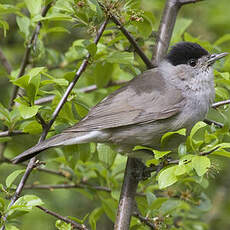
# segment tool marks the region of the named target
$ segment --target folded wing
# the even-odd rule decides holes
[[[64,131],[65,132],[72,132],[103,129],[114,128],[123,126],[149,122],[168,118],[180,112],[185,101],[180,89],[168,83],[159,72],[156,68],[145,72],[138,76],[128,83],[128,85],[123,87],[111,94],[90,110],[89,114],[82,120],[74,126]]]

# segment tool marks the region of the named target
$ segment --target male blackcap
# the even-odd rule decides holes
[[[211,54],[199,45],[195,43],[187,42],[180,42],[174,46],[165,58],[161,61],[157,67],[146,71],[132,80],[125,86],[112,93],[90,110],[87,116],[75,125],[31,148],[27,150],[13,159],[13,163],[18,163],[31,158],[46,149],[63,145],[68,145],[92,142],[116,144],[119,152],[127,153],[131,156],[137,156],[133,150],[134,146],[139,145],[161,149],[160,145],[162,135],[167,132],[174,131],[184,128],[189,132],[194,124],[199,121],[204,119],[214,99],[215,94],[214,87],[214,78],[212,65],[219,59],[226,56],[228,53],[215,54]],[[139,150],[139,156],[141,156],[143,152]]]

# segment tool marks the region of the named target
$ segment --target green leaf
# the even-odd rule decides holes
[[[109,217],[111,221],[114,221],[116,216],[117,204],[113,199],[102,199],[102,206],[106,215]]]
[[[101,207],[97,207],[99,208],[95,208],[91,213],[89,217],[89,222],[92,230],[96,230],[96,224],[98,220],[101,216],[103,213],[103,208]]]
[[[182,36],[188,27],[191,25],[192,21],[191,19],[181,18],[180,18],[176,20],[176,22],[174,30],[173,29],[172,43],[175,43],[181,41],[182,37]]]
[[[58,230],[72,230],[73,229],[70,223],[69,224],[64,222],[60,220],[57,220],[55,224],[55,226],[56,226]]]
[[[9,30],[9,25],[6,21],[2,20],[0,20],[0,27],[4,28],[3,29],[4,34],[4,38],[6,35],[6,31]]]
[[[33,207],[38,205],[42,205],[44,204],[40,198],[34,195],[25,195],[21,197],[15,202],[14,206],[15,204],[15,206],[18,205],[26,205],[28,207]]]
[[[91,43],[87,45],[86,48],[87,49],[89,53],[92,57],[95,56],[95,55],[97,51],[97,45],[95,43]]]
[[[21,116],[25,119],[26,119],[30,118],[36,115],[38,111],[38,109],[42,106],[35,105],[30,107],[25,105],[20,105],[18,108]]]
[[[193,157],[192,161],[192,165],[193,167],[196,171],[198,175],[198,176],[202,176],[207,172],[211,165],[211,163],[209,158],[205,156],[197,156]]]
[[[94,67],[92,76],[94,79],[98,88],[102,88],[108,85],[108,84],[111,79],[112,74],[111,74],[113,71],[113,64],[109,63],[99,62],[101,63],[96,63],[95,67]]]
[[[142,19],[144,20],[141,20],[138,22],[135,21],[131,23],[134,24],[136,26],[139,32],[139,36],[140,36],[146,39],[147,38],[151,35],[153,27],[152,29],[152,25],[147,16],[143,15]]]
[[[17,177],[24,172],[25,172],[24,168],[23,170],[17,170],[11,173],[6,179],[6,184],[7,188],[11,187],[12,184]]]
[[[0,102],[0,116],[1,114],[0,119],[2,119],[7,120],[9,124],[11,121],[10,113]]]
[[[218,46],[230,40],[230,34],[225,34],[221,37],[216,41],[215,40],[214,46]]]
[[[37,67],[30,69],[30,71],[28,73],[28,74],[30,77],[30,82],[32,78],[40,74],[41,73],[46,71],[46,68],[44,67]]]
[[[202,121],[200,121],[196,123],[193,127],[190,133],[190,138],[194,138],[193,137],[198,130],[202,128],[207,126],[207,124]]]
[[[152,204],[157,198],[154,193],[150,192],[146,192],[146,197],[148,205],[148,206],[152,205]]]
[[[100,161],[104,163],[108,168],[111,167],[114,161],[117,154],[116,152],[111,145],[99,143],[98,142],[97,147],[98,157]]]
[[[168,198],[164,197],[160,197],[158,198],[152,202],[151,206],[148,208],[153,210],[155,209],[158,210],[161,206],[162,204],[168,200]]]
[[[161,144],[163,144],[167,138],[174,134],[177,134],[185,136],[186,134],[186,129],[184,128],[176,131],[170,132],[165,133],[161,138]]]
[[[41,13],[42,0],[32,0],[34,1],[28,0],[24,0],[25,4],[26,4],[27,8],[29,11],[31,15],[32,16],[33,16],[37,15]]]
[[[17,79],[13,80],[10,81],[13,83],[13,84],[25,89],[27,88],[25,87],[27,87],[29,83],[30,77],[29,75],[25,75]]]
[[[109,52],[111,53],[107,56],[106,56],[105,60],[110,63],[125,64],[130,65],[134,64],[134,57],[133,53],[129,52],[123,52],[125,51],[121,52],[116,51],[114,52]]]
[[[173,166],[162,170],[159,175],[158,178],[158,182],[160,190],[161,189],[165,188],[173,184],[178,180],[176,176],[175,171],[177,168],[177,166]]]
[[[187,171],[186,170],[186,166],[184,165],[178,165],[176,166],[175,175],[178,176],[185,174]]]
[[[154,151],[154,155],[156,159],[159,159],[166,155],[170,153],[172,151],[162,151],[154,150],[153,153]]]
[[[2,210],[3,212],[5,205],[5,200],[4,199],[0,197],[0,210]]]
[[[6,230],[19,230],[16,226],[12,225],[8,225],[7,223],[6,228]]]
[[[25,16],[21,17],[17,16],[16,19],[16,21],[20,31],[21,31],[25,38],[28,39],[30,32],[30,20],[29,18]]]
[[[190,207],[186,202],[179,200],[174,199],[170,199],[168,200],[162,204],[162,205],[159,210],[161,214],[162,213],[164,215],[172,214],[174,212],[179,209],[180,210],[181,210],[185,211],[190,209]]]
[[[39,205],[43,205],[43,204],[42,200],[38,197],[34,195],[25,195],[16,200],[16,202],[10,207],[9,205],[7,209],[8,219],[11,219],[17,216],[23,215],[32,209],[32,207]]]
[[[31,134],[38,134],[42,132],[42,128],[41,124],[40,124],[36,121],[32,121],[30,122],[29,122],[25,124],[23,122],[23,128],[21,127],[23,131],[23,132]]]

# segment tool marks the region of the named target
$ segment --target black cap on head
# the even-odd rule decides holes
[[[201,47],[199,44],[190,42],[180,42],[173,46],[170,51],[166,57],[166,58],[171,64],[175,66],[181,64],[187,64],[190,59],[197,59],[201,58],[201,57],[209,54],[208,51]]]

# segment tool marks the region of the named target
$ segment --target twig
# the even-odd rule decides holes
[[[6,137],[19,135],[23,134],[27,134],[19,130],[11,131],[7,130],[7,131],[0,132],[0,137]]]
[[[68,189],[79,188],[84,189],[86,188],[94,190],[109,192],[111,192],[111,189],[106,187],[100,186],[96,186],[90,185],[92,186],[86,185],[80,183],[78,184],[62,184],[46,185],[36,185],[32,184],[30,185],[26,185],[25,184],[24,189],[33,189],[46,190],[63,189]]]
[[[203,0],[179,0],[180,4],[183,5],[194,3],[197,3],[199,1],[205,1]]]
[[[23,74],[24,76],[25,70],[29,62],[29,59],[31,51],[32,48],[35,47],[36,42],[42,25],[43,24],[39,21],[37,24],[37,25],[27,46],[26,49],[20,69],[19,73],[17,76],[17,78],[20,78]],[[19,87],[15,85],[13,89],[12,98],[11,96],[9,108],[11,109],[15,103],[14,100],[17,96],[19,88]],[[45,6],[42,11],[41,15],[43,18],[51,7],[53,3],[51,2]]]
[[[201,0],[167,0],[165,6],[158,32],[157,33],[157,37],[156,42],[153,53],[152,60],[153,63],[156,67],[160,61],[164,58],[167,52],[171,38],[176,19],[179,11],[181,7],[182,6],[186,4],[199,2]]]
[[[214,124],[216,126],[220,128],[223,128],[225,126],[223,124],[215,121],[213,120],[205,119],[203,120],[206,124],[210,125]]]
[[[44,129],[45,129],[47,125],[45,121],[41,115],[40,113],[37,113],[35,117],[36,117],[37,120],[41,125],[44,131]]]
[[[122,186],[117,214],[114,230],[128,230],[129,228],[131,217],[133,210],[135,202],[135,196],[139,180],[132,175],[136,168],[138,172],[139,165],[140,165],[137,159],[133,158],[128,158],[127,161],[124,177],[123,185]]]
[[[216,148],[215,146],[215,148],[210,150],[210,151],[205,152],[201,152],[200,155],[202,156],[206,156],[210,154],[220,148],[218,145]]]
[[[152,63],[141,49],[135,40],[132,36],[124,27],[117,17],[106,8],[101,2],[97,1],[98,3],[105,12],[109,15],[111,19],[118,27],[126,37],[134,48],[137,53],[141,58],[146,65],[148,69],[154,68],[154,65]]]
[[[216,108],[220,106],[230,104],[230,100],[226,100],[218,102],[212,104],[212,108]]]
[[[71,224],[73,228],[81,230],[86,230],[89,228],[86,228],[86,226],[82,224],[80,224],[66,217],[64,217],[52,211],[48,210],[48,209],[38,205],[39,206],[35,206],[44,212],[53,216],[60,220],[64,221],[66,223]]]
[[[5,56],[1,50],[0,51],[0,60],[2,64],[6,70],[8,74],[10,74],[12,70],[11,64],[10,64]]]
[[[150,227],[151,230],[155,230],[156,229],[154,223],[151,222],[148,217],[143,217],[140,213],[136,212],[134,212],[133,215],[135,217],[138,219],[144,224]]]

